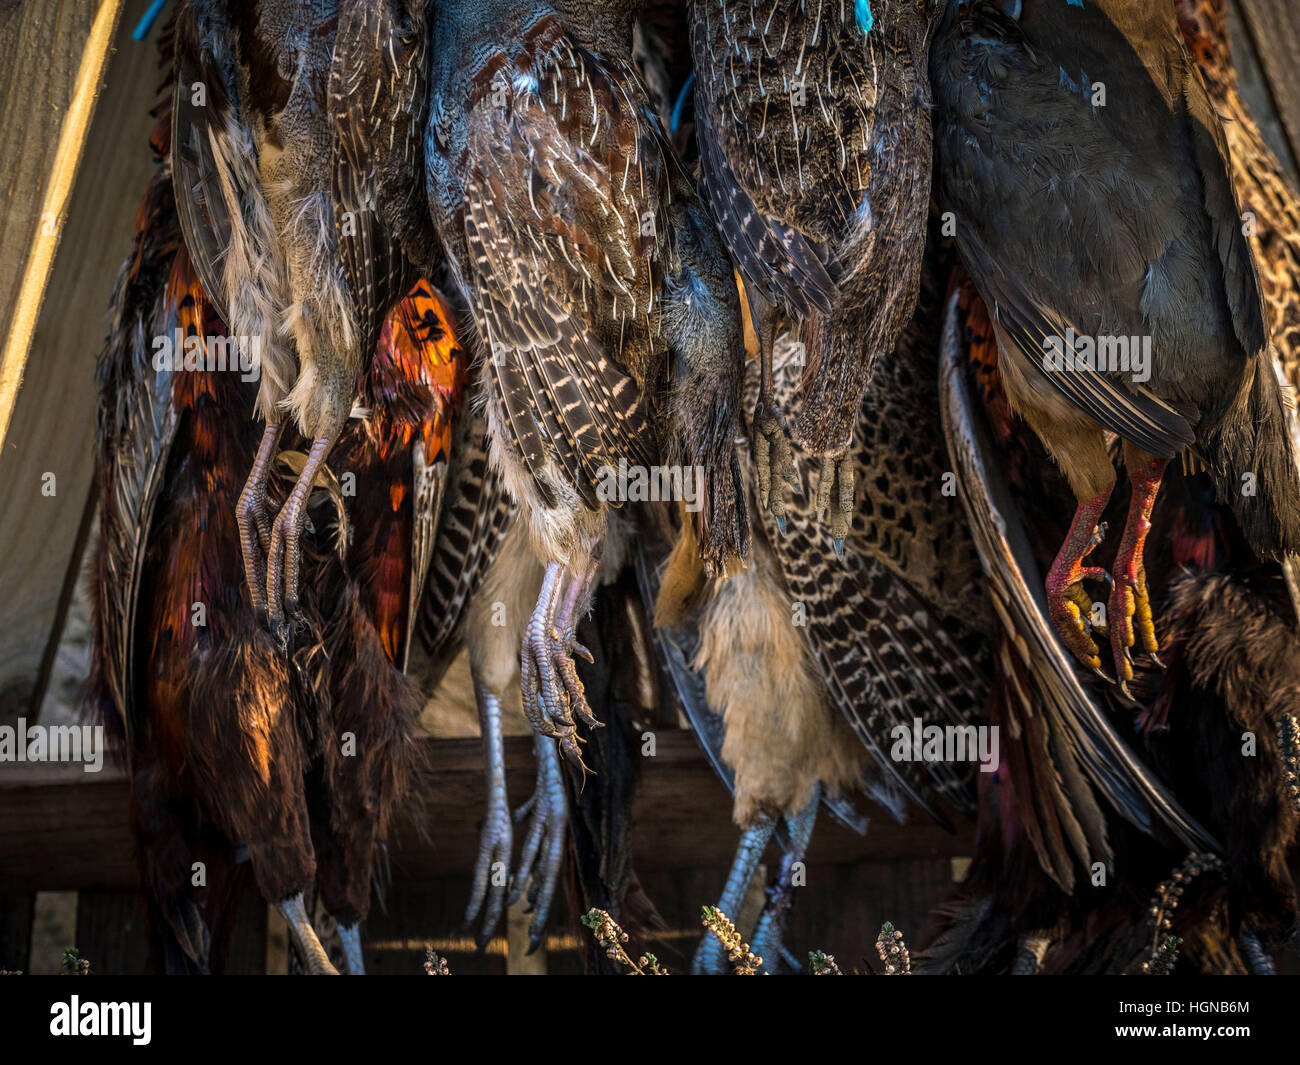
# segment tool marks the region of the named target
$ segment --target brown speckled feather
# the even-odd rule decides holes
[[[978,560],[957,497],[942,492],[947,465],[935,401],[938,385],[932,362],[935,294],[925,300],[930,312],[919,312],[893,352],[882,358],[864,400],[852,450],[859,483],[867,487],[866,501],[853,520],[843,559],[836,556],[829,533],[817,522],[812,503],[816,496],[817,464],[797,450],[804,485],[787,516],[787,533],[783,536],[769,520],[766,530],[793,600],[806,605],[806,633],[833,701],[885,773],[900,773],[911,790],[923,790],[927,782],[958,810],[973,810],[974,764],[933,763],[921,768],[891,761],[891,728],[921,718],[925,724],[973,725],[982,711],[989,676],[989,619]],[[774,382],[778,397],[798,387],[797,366],[775,364]]]

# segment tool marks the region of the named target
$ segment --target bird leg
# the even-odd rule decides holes
[[[571,708],[589,728],[603,727],[590,709],[572,654],[576,653],[590,664],[595,663],[591,651],[576,641],[576,629],[581,616],[577,606],[583,600],[595,577],[598,564],[593,562],[581,579],[571,579],[566,588],[562,604],[556,620],[555,637],[557,641],[556,666]]]
[[[298,590],[301,538],[307,515],[307,502],[316,477],[342,431],[348,416],[346,412],[325,426],[326,431],[315,437],[301,472],[272,527],[266,577],[268,622],[272,633],[278,636],[284,648],[288,643],[288,618],[297,617],[299,604]]]
[[[551,907],[561,867],[569,813],[561,766],[556,745],[540,735],[535,737],[534,746],[537,769],[535,789],[529,800],[515,812],[514,819],[519,822],[526,816],[530,817],[528,831],[521,849],[520,862],[514,877],[508,902],[511,906],[520,898],[527,886],[529,910],[533,915],[530,924],[528,953],[532,954],[540,945]]]
[[[1012,964],[1011,975],[1037,975],[1041,970],[1045,958],[1053,945],[1054,935],[1050,930],[1040,930],[1024,934],[1019,940],[1017,954]]]
[[[472,924],[487,903],[481,927],[475,939],[480,951],[484,949],[498,923],[505,904],[513,838],[505,775],[501,703],[498,696],[485,688],[476,675],[473,682],[479,715],[487,786],[487,806],[480,836],[471,894],[464,920],[466,925]]]
[[[287,923],[289,932],[300,955],[310,975],[338,975],[308,918],[301,892],[277,903],[276,907]]]
[[[340,923],[337,928],[343,952],[348,975],[365,975],[365,972],[359,924],[347,925]]]
[[[787,951],[782,942],[786,919],[793,905],[795,866],[803,863],[815,824],[820,802],[820,787],[817,787],[810,802],[793,816],[786,818],[790,842],[782,857],[779,872],[767,891],[767,900],[751,937],[752,952],[765,959],[762,969],[768,973],[778,973],[783,964],[795,971],[802,969],[800,963]]]
[[[1107,620],[1117,680],[1127,695],[1127,683],[1134,676],[1129,650],[1140,636],[1143,650],[1159,663],[1157,656],[1159,650],[1148,593],[1143,555],[1145,541],[1151,526],[1151,515],[1167,461],[1125,444],[1125,464],[1133,487],[1128,516],[1113,568],[1114,581],[1109,602]]]
[[[717,908],[735,921],[757,867],[776,827],[775,819],[761,813],[756,820],[743,832]],[[692,973],[698,975],[721,975],[727,972],[727,955],[721,944],[711,932],[705,932],[692,960]]]
[[[1100,542],[1098,524],[1113,489],[1113,484],[1098,496],[1078,506],[1067,537],[1047,575],[1046,586],[1049,614],[1063,645],[1101,677],[1099,649],[1088,631],[1094,603],[1083,587],[1083,580],[1101,580],[1111,584],[1110,574],[1102,567],[1084,567],[1083,560]]]
[[[267,423],[257,450],[251,470],[237,503],[236,516],[247,583],[254,612],[265,623],[267,613],[265,559],[271,544],[271,526],[266,491],[272,456],[282,431],[283,422]]]
[[[817,520],[827,523],[837,555],[842,555],[854,508],[855,482],[854,457],[847,447],[839,456],[822,456],[816,501]]]
[[[747,286],[745,290],[759,343],[760,353],[760,390],[752,421],[754,454],[760,507],[766,511],[783,533],[786,526],[786,504],[784,488],[780,483],[774,483],[774,474],[792,486],[797,483],[792,447],[785,429],[781,412],[772,395],[772,362],[778,314],[776,308]]]
[[[572,658],[574,652],[589,662],[594,661],[590,651],[575,641],[576,607],[595,573],[594,564],[583,578],[571,581],[562,598],[563,568],[561,563],[551,561],[547,566],[537,604],[525,630],[521,658],[521,691],[525,713],[533,727],[542,735],[556,738],[562,751],[572,764],[586,772],[578,745],[574,714],[591,728],[601,727],[588,704]],[[562,599],[563,607],[558,618],[556,613]]]
[[[1237,945],[1254,975],[1276,975],[1276,966],[1272,956],[1263,946],[1258,935],[1253,930],[1243,929],[1237,939]]]

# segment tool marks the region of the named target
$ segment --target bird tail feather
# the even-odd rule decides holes
[[[1262,557],[1273,559],[1300,552],[1300,469],[1297,465],[1297,448],[1300,444],[1300,428],[1288,387],[1280,383],[1274,369],[1276,362],[1271,353],[1255,360],[1248,372],[1252,377],[1219,421],[1202,437],[1200,449],[1214,475],[1219,501],[1231,506],[1251,548]]]

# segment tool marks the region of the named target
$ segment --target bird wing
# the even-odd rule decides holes
[[[838,290],[812,243],[795,228],[763,214],[735,176],[724,155],[722,143],[710,124],[709,105],[697,106],[698,143],[700,147],[700,180],[713,216],[746,283],[757,288],[766,297],[799,317],[807,317],[812,307],[829,314]]]
[[[435,668],[444,669],[455,655],[468,602],[494,561],[517,510],[499,474],[487,458],[487,424],[476,403],[467,403],[456,425],[444,499],[433,541],[433,548],[422,591],[419,618],[419,639]]]
[[[402,182],[404,195],[415,197],[417,176],[421,174],[422,105],[427,95],[426,39],[423,33],[404,32],[394,19],[388,3],[351,3],[342,8],[330,72],[328,98],[333,130],[331,173],[336,238],[344,275],[354,301],[362,334],[361,351],[371,352],[388,311],[406,294],[411,268],[396,235],[391,230],[381,182],[398,176],[379,174],[382,139],[399,138],[408,181]]]
[[[1111,88],[1110,104],[1099,106],[1080,71],[1067,71],[1034,47],[1019,24],[988,4],[973,7],[936,44],[931,64],[936,101],[935,146],[943,165],[936,170],[941,202],[953,216],[958,250],[1020,369],[1045,392],[1054,391],[1102,426],[1154,454],[1170,458],[1195,441],[1192,427],[1174,394],[1194,391],[1195,372],[1182,381],[1160,370],[1182,359],[1219,359],[1221,346],[1207,338],[1196,350],[1162,350],[1173,314],[1201,316],[1208,334],[1218,327],[1211,277],[1199,268],[1202,233],[1182,161],[1180,115],[1152,127],[1149,113],[1170,109],[1158,87],[1138,65],[1110,65],[1116,75],[1132,75]],[[1126,381],[1125,374],[1077,366],[1066,373],[1045,368],[1046,343],[1061,344],[1071,329],[1079,338],[1144,333],[1152,337],[1156,367],[1151,382]],[[1131,47],[1094,4],[1078,17],[1087,20],[1089,61],[1106,48],[1113,55]],[[1044,35],[1061,27],[1041,12],[1034,32]],[[1189,312],[1184,289],[1206,295]],[[1176,154],[1177,161],[1152,160],[1152,151]]]
[[[134,678],[136,613],[154,509],[161,492],[180,414],[173,401],[173,370],[153,368],[153,337],[209,333],[202,325],[207,299],[181,239],[171,186],[165,170],[160,168],[136,216],[135,249],[120,271],[112,298],[111,329],[98,363],[99,405],[96,441],[99,475],[99,543],[95,561],[98,602],[96,613],[96,687],[106,691],[122,723],[130,752],[147,723]]]
[[[471,302],[489,349],[486,355],[517,444],[535,477],[552,460],[591,508],[602,467],[617,466],[619,458],[648,466],[654,454],[636,381],[598,336],[645,331],[656,311],[656,291],[668,234],[661,205],[667,179],[657,140],[642,128],[649,118],[629,98],[622,85],[591,57],[562,36],[534,57],[535,83],[516,78],[498,107],[490,84],[469,109],[469,160],[465,177],[465,229]]]
[[[927,791],[935,788],[953,808],[973,813],[975,766],[972,762],[901,764],[891,756],[894,728],[911,730],[915,719],[942,726],[971,726],[981,711],[987,687],[983,637],[961,615],[958,603],[938,601],[931,587],[923,595],[907,576],[909,553],[897,557],[888,549],[899,538],[928,543],[938,537],[934,527],[920,528],[920,522],[933,522],[933,513],[887,522],[883,512],[900,504],[878,486],[870,452],[886,434],[873,422],[906,418],[901,396],[891,404],[875,393],[905,387],[919,376],[909,367],[895,375],[888,361],[902,356],[892,353],[883,360],[864,405],[861,424],[854,438],[855,479],[874,498],[869,512],[858,509],[840,558],[816,513],[817,460],[794,444],[802,481],[785,516],[786,531],[779,531],[770,513],[760,507],[766,538],[778,559],[791,600],[806,609],[804,632],[832,701],[887,778],[896,780],[915,801],[941,824],[949,824]],[[773,370],[777,401],[782,402],[798,388],[800,369],[783,346],[776,354]],[[931,485],[941,477],[942,467],[918,473],[915,456],[892,474]],[[749,391],[757,389],[756,374],[750,373]],[[914,421],[905,431],[924,433]]]
[[[1213,243],[1222,264],[1224,289],[1237,337],[1247,355],[1259,353],[1267,346],[1270,331],[1263,312],[1264,305],[1256,266],[1243,228],[1241,206],[1228,168],[1230,155],[1222,123],[1207,92],[1204,82],[1187,52],[1182,50],[1185,71],[1183,101],[1187,109],[1186,119],[1204,191],[1204,205],[1211,229]]]
[[[1080,863],[1109,859],[1109,843],[1100,799],[1148,835],[1170,833],[1193,851],[1220,851],[1217,841],[1183,809],[1171,792],[1137,757],[1109,723],[1103,709],[1079,681],[1049,622],[1042,579],[967,380],[958,292],[951,295],[945,310],[941,352],[943,426],[974,536],[986,570],[997,616],[1006,636],[1001,645],[1001,676],[1013,691],[1012,712],[1019,716],[1005,749],[1015,771],[1035,780],[1026,799],[1027,828],[1044,868],[1067,892],[1073,883],[1072,856]]]
[[[1078,329],[1068,317],[1033,297],[1032,291],[1048,291],[1020,273],[1014,279],[1005,272],[975,234],[963,234],[958,241],[964,263],[976,279],[980,292],[995,314],[1000,333],[1011,342],[1007,357],[1016,357],[1036,380],[1040,379],[1099,424],[1153,454],[1171,458],[1195,441],[1193,430],[1183,412],[1145,388],[1128,386],[1118,377],[1087,368],[1069,372],[1048,372],[1044,367],[1045,341],[1065,337],[1072,328],[1078,335],[1087,335],[1087,326]]]
[[[877,51],[876,39],[861,33],[853,6],[824,0],[795,4],[701,2],[691,5],[690,42],[695,71],[695,109],[701,178],[719,226],[747,283],[803,318],[814,308],[828,313],[839,292],[826,262],[864,204],[871,181],[871,158],[878,136],[876,105],[885,91],[896,56]],[[899,25],[914,16],[898,15]]]
[[[174,58],[175,84],[171,104],[171,168],[175,208],[193,267],[212,307],[223,321],[227,319],[222,263],[233,234],[226,193],[237,195],[237,190],[223,190],[215,152],[254,154],[245,129],[232,119],[237,109],[226,56],[215,56],[200,33],[197,13],[187,5],[178,18]],[[232,178],[243,171],[233,168]]]

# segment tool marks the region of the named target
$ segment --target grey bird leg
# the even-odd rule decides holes
[[[809,803],[792,817],[786,817],[790,842],[789,848],[783,854],[778,874],[767,890],[767,900],[751,938],[751,950],[764,959],[763,970],[769,973],[781,972],[783,964],[796,972],[803,968],[784,946],[782,941],[787,917],[794,900],[794,866],[804,861],[815,825],[821,797],[819,786]]]
[[[529,827],[521,852],[519,866],[514,876],[509,902],[512,906],[528,889],[529,910],[533,914],[529,930],[530,941],[528,953],[533,953],[541,943],[557,884],[563,856],[569,813],[558,750],[545,736],[537,735],[534,742],[537,771],[535,791],[528,801],[514,813],[515,821],[530,815]]]
[[[472,924],[487,904],[481,927],[475,938],[479,951],[483,950],[489,941],[504,909],[513,842],[513,837],[505,775],[501,701],[497,695],[484,687],[476,675],[474,689],[479,713],[487,791],[487,805],[481,831],[471,893],[464,920],[466,925]]]
[[[587,769],[581,758],[573,712],[590,727],[600,727],[587,703],[570,654],[574,652],[592,662],[591,653],[572,638],[571,627],[577,623],[572,614],[594,570],[580,581],[572,582],[564,599],[564,609],[557,620],[563,582],[562,563],[550,562],[547,566],[537,604],[525,630],[521,658],[521,692],[525,714],[537,732],[556,739],[566,758],[585,773]]]
[[[1276,968],[1272,957],[1266,952],[1257,935],[1252,931],[1243,930],[1238,937],[1238,946],[1245,957],[1254,975],[1276,975]]]
[[[314,438],[305,465],[272,527],[271,543],[267,564],[267,607],[271,632],[279,637],[282,647],[287,648],[289,624],[286,618],[297,617],[299,604],[298,589],[301,535],[307,516],[307,502],[316,477],[346,424],[349,411],[345,411]]]
[[[734,922],[754,874],[776,826],[776,820],[760,815],[758,820],[743,831],[736,853],[717,907]],[[715,936],[706,931],[692,960],[692,973],[698,975],[721,975],[728,972],[726,954]]]
[[[267,423],[260,442],[247,480],[237,503],[236,514],[247,583],[253,608],[257,617],[266,625],[267,615],[266,582],[266,556],[270,549],[271,539],[271,526],[266,495],[266,486],[271,465],[271,459],[283,428],[283,422]]]
[[[778,315],[776,308],[753,290],[751,286],[746,286],[746,295],[760,350],[760,390],[752,421],[752,438],[760,507],[765,510],[783,533],[786,527],[786,510],[785,487],[778,478],[793,486],[797,481],[792,448],[783,423],[781,412],[772,395],[773,379],[772,362]]]
[[[338,932],[342,946],[348,975],[365,975],[365,971],[359,925],[346,925],[339,923]]]
[[[287,923],[289,932],[300,955],[310,975],[338,975],[308,918],[302,894],[301,893],[276,903],[276,907]]]

